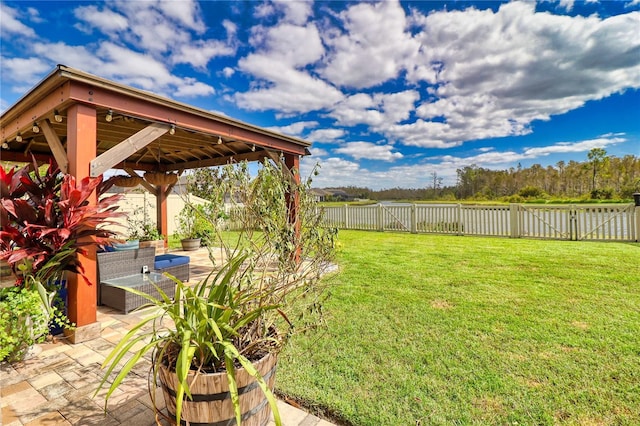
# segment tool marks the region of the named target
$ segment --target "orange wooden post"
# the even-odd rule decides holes
[[[167,186],[158,186],[156,190],[156,204],[157,222],[157,226],[159,231],[164,237],[164,246],[166,250],[168,246],[168,214],[167,210],[168,206],[168,195],[166,192]]]
[[[88,285],[81,277],[75,274],[68,274],[67,278],[68,294],[68,318],[76,324],[76,329],[68,334],[72,343],[78,343],[100,337],[100,324],[96,322],[97,316],[97,268],[95,246],[90,246],[86,248],[88,256],[77,254],[81,264],[92,285]],[[80,104],[76,104],[67,109],[67,154],[69,162],[69,174],[73,175],[78,181],[90,175],[89,164],[96,156],[97,131],[96,112],[94,108]],[[96,204],[97,198],[95,192],[89,199],[90,203]]]
[[[300,184],[300,170],[299,172],[300,158],[298,155],[288,154],[284,154],[285,164],[292,174],[294,183],[292,186],[293,191],[290,190],[287,196],[287,200],[289,219],[289,223],[294,225],[295,238],[297,242],[300,238],[301,222],[298,217],[300,208],[300,198],[299,193],[295,187],[295,186]],[[294,254],[296,262],[300,262],[301,253],[301,249],[300,245],[297,245],[295,254]]]

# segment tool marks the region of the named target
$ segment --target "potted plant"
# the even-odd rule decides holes
[[[155,247],[157,255],[164,253],[165,244],[164,237],[159,231],[155,223],[151,219],[146,206],[136,208],[128,218],[128,234],[127,241],[137,241],[140,248],[147,247]]]
[[[206,279],[191,287],[177,280],[174,300],[160,292],[161,297],[155,298],[137,291],[127,289],[147,299],[155,312],[134,326],[113,350],[103,364],[105,375],[96,392],[108,385],[107,400],[123,381],[139,359],[150,353],[153,366],[151,372],[154,384],[161,383],[169,416],[177,423],[265,425],[272,409],[277,426],[281,424],[273,392],[277,355],[295,331],[304,331],[321,323],[322,303],[328,281],[321,278],[333,255],[336,230],[324,227],[308,191],[308,183],[298,184],[288,179],[288,172],[267,162],[254,180],[249,179],[246,168],[226,166],[226,181],[218,185],[217,192],[233,191],[244,206],[241,215],[235,221],[242,220],[242,228],[229,233],[216,225],[214,242],[221,248],[208,247],[214,260],[214,251],[220,250],[226,254],[225,259]],[[301,204],[294,220],[290,220],[291,197],[286,195],[289,190],[295,192]],[[208,220],[218,222],[218,215],[212,215]],[[236,186],[239,181],[246,182],[242,188]]]
[[[88,285],[92,285],[77,258],[78,253],[87,254],[86,248],[92,245],[109,242],[114,233],[103,227],[112,223],[109,219],[118,216],[116,202],[120,199],[118,195],[104,198],[94,205],[90,205],[88,200],[94,190],[104,188],[102,177],[86,178],[78,182],[70,175],[64,175],[51,163],[42,173],[34,158],[33,163],[18,170],[14,168],[7,171],[0,167],[0,258],[7,262],[15,278],[15,285],[36,291],[40,294],[43,305],[53,322],[60,326],[70,325],[64,313],[64,289],[66,273],[75,273],[80,275]]]
[[[205,243],[210,233],[211,226],[207,218],[208,217],[205,210],[205,206],[191,204],[187,199],[187,202],[177,217],[178,223],[177,236],[180,238],[183,250],[189,251],[199,249],[204,239]]]

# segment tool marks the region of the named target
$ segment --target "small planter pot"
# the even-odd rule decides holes
[[[182,239],[181,242],[183,250],[188,251],[193,251],[199,249],[201,240],[200,238],[193,238],[191,239]]]
[[[150,240],[152,241],[146,240],[148,241],[140,241],[139,244],[139,248],[154,247],[156,255],[160,255],[165,253],[165,249],[164,240]]]
[[[185,398],[182,408],[181,420],[188,424],[235,425],[234,410],[229,390],[226,372],[208,374],[201,373],[196,376],[195,372],[190,372],[187,381],[191,383],[190,388],[193,399],[189,400]],[[243,426],[266,426],[270,419],[271,409],[267,399],[255,379],[242,368],[236,370],[236,375]],[[159,377],[168,413],[175,421],[177,378],[175,372],[161,363],[159,370]],[[274,386],[277,360],[277,356],[269,354],[253,364],[262,376],[272,391]]]

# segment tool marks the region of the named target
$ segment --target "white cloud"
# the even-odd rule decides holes
[[[319,157],[327,155],[328,153],[325,149],[314,147],[313,146],[309,148],[309,152],[310,151],[312,156],[316,156],[312,159],[316,159],[317,161],[317,157]]]
[[[343,129],[329,128],[321,129],[315,130],[309,133],[306,138],[311,141],[324,142],[332,142],[339,139],[343,137],[346,133]]]
[[[403,145],[427,148],[449,148],[461,145],[463,143],[462,139],[456,140],[450,140],[452,133],[451,126],[447,123],[427,121],[420,119],[408,124],[397,124],[387,127],[385,134],[391,139],[397,140]]]
[[[394,148],[392,145],[379,145],[372,143],[359,141],[361,142],[350,142],[345,144],[341,147],[334,150],[337,153],[345,154],[357,159],[367,159],[387,161],[394,161],[402,158],[404,156],[399,152],[392,152]]]
[[[34,53],[54,63],[60,62],[60,58],[64,58],[66,65],[85,70],[99,70],[101,76],[119,81],[123,83],[168,96],[188,97],[209,95],[215,92],[211,86],[191,78],[182,78],[173,75],[162,62],[147,54],[143,54],[115,44],[111,42],[103,42],[95,51],[89,46],[70,46],[63,43],[36,43],[32,46]]]
[[[565,153],[586,152],[596,148],[603,148],[607,146],[625,142],[628,139],[621,137],[611,137],[603,136],[603,137],[576,142],[559,142],[551,146],[544,147],[528,148],[524,149],[524,155],[528,157],[533,157],[535,158],[556,153]]]
[[[344,27],[344,32],[328,31],[324,33],[324,41],[329,47],[328,58],[325,67],[320,70],[321,75],[338,86],[357,88],[373,87],[397,77],[405,64],[419,48],[419,44],[406,29],[407,23],[404,11],[398,1],[383,1],[371,3],[361,3],[350,7],[338,16]]]
[[[456,174],[454,169],[452,177],[449,170],[441,170],[437,164],[421,164],[406,166],[396,166],[379,170],[372,170],[361,167],[359,163],[335,157],[323,158],[311,157],[303,157],[301,164],[301,175],[306,176],[312,171],[314,166],[319,163],[320,167],[318,176],[314,177],[313,187],[330,187],[343,186],[352,184],[361,187],[367,187],[373,189],[379,189],[399,187],[408,188],[428,187],[429,183],[429,173],[436,170],[439,176],[455,181]]]
[[[175,92],[174,91],[173,96],[178,97],[189,97],[206,96],[215,94],[214,88],[204,83],[194,80],[196,79],[186,78],[182,80],[182,82],[177,84]]]
[[[2,3],[0,5],[0,21],[3,25],[0,25],[0,35],[4,38],[12,35],[16,35],[31,38],[37,36],[34,30],[21,22],[18,18],[21,12]]]
[[[317,77],[312,76],[303,68],[319,60],[324,52],[317,28],[313,24],[302,27],[289,24],[284,24],[267,29],[260,27],[255,28],[250,42],[257,51],[238,61],[239,69],[257,78],[249,92],[236,93],[233,97],[240,107],[255,110],[265,110],[272,109],[285,113],[306,112],[330,107],[343,97],[342,93]]]
[[[73,12],[79,21],[75,26],[82,31],[89,32],[96,30],[106,35],[114,42],[120,44],[124,41],[129,43],[137,49],[153,56],[157,59],[176,64],[186,63],[200,69],[205,69],[210,60],[218,56],[229,56],[235,54],[237,26],[228,20],[223,20],[222,24],[227,34],[226,40],[204,39],[197,39],[206,30],[198,3],[191,1],[163,1],[146,1],[134,2],[120,1],[99,7],[94,5],[77,7]]]
[[[198,1],[192,0],[182,0],[178,1],[172,0],[160,0],[158,4],[160,10],[162,10],[164,16],[170,17],[172,18],[183,26],[192,30],[198,33],[202,33],[207,29],[201,17],[202,12],[201,12]]]
[[[281,61],[292,67],[301,67],[316,62],[322,57],[324,50],[317,27],[315,25],[299,26],[286,23],[269,28],[259,27],[254,28],[250,41],[253,46],[260,49],[262,53],[257,56],[264,56],[275,61]]]
[[[403,63],[412,50],[417,47],[409,34],[405,32],[405,14],[397,2],[381,2],[373,4],[359,4],[340,14],[346,32],[336,35],[332,32],[326,32],[325,41],[330,48],[327,64],[325,68],[321,70],[322,75],[335,84],[348,87],[361,88],[376,86],[399,75]]]
[[[206,69],[208,63],[214,58],[220,56],[230,56],[236,53],[235,47],[229,45],[228,43],[216,40],[200,40],[191,43],[182,45],[171,58],[172,63],[176,64],[183,63],[190,64],[197,68]]]
[[[27,7],[27,12],[29,16],[29,21],[35,23],[42,23],[46,21],[40,16],[40,14],[39,10],[33,7]]]
[[[224,27],[227,34],[227,39],[231,39],[235,37],[238,31],[237,25],[233,22],[229,20],[225,19],[222,23],[223,27]]]
[[[47,59],[47,69],[53,68],[50,64],[60,63],[83,70],[102,70],[104,63],[92,50],[90,46],[70,46],[62,42],[52,43],[36,42],[31,46],[32,52],[40,58]]]
[[[359,184],[366,173],[366,171],[361,170],[358,163],[335,157],[331,157],[326,159],[310,156],[306,156],[301,159],[300,166],[300,171],[302,176],[308,176],[313,170],[315,166],[319,163],[320,167],[318,176],[314,177],[313,187],[326,187],[340,185],[340,182],[354,182],[356,177]],[[361,185],[366,186],[367,184],[366,179]]]
[[[224,67],[222,71],[222,73],[226,78],[230,78],[231,77],[235,74],[235,70],[233,68],[229,67]]]
[[[23,83],[27,86],[37,83],[51,68],[50,64],[46,61],[38,57],[24,58],[16,58],[0,57],[0,65],[2,80],[6,82],[13,81]],[[23,93],[28,87],[17,86],[13,88],[13,92]]]
[[[127,30],[129,23],[126,17],[116,12],[109,9],[100,9],[94,5],[82,6],[75,9],[74,14],[76,18],[82,21],[81,23],[77,23],[75,27],[80,30],[86,32],[90,32],[92,27],[97,29],[106,34],[119,32]]]
[[[317,127],[319,123],[316,121],[301,121],[282,126],[272,126],[267,128],[271,130],[283,134],[300,136],[308,128],[313,128]]]
[[[536,120],[548,120],[553,115],[562,114],[582,106],[589,100],[597,100],[628,89],[640,87],[640,57],[637,53],[637,30],[640,26],[640,13],[636,12],[601,19],[596,16],[564,16],[535,12],[535,3],[514,2],[502,5],[498,11],[468,9],[463,11],[435,12],[425,16],[414,13],[413,18],[423,31],[417,35],[423,47],[412,68],[407,69],[407,77],[416,83],[423,79],[438,85],[434,92],[435,98],[424,102],[416,113],[427,121],[440,116],[447,126],[435,125],[432,132],[425,135],[426,140],[439,140],[444,146],[460,141],[530,133],[530,123]]]
[[[474,156],[460,157],[448,155],[431,158],[430,160],[439,160],[441,168],[452,170],[465,167],[474,164],[480,167],[492,169],[503,168],[521,161],[526,160],[534,161],[542,157],[558,153],[570,153],[587,152],[594,148],[604,148],[608,146],[624,142],[628,139],[620,137],[603,137],[588,140],[569,142],[558,142],[552,145],[530,148],[526,148],[519,152],[513,150],[507,151],[488,151]]]
[[[288,22],[297,25],[304,25],[312,14],[313,2],[308,0],[295,1],[287,0],[276,0],[274,1],[264,1],[256,6],[254,9],[254,18],[263,19],[279,15],[282,19],[283,22]]]
[[[294,24],[301,25],[307,22],[307,21],[312,14],[312,10],[313,2],[306,0],[301,1],[279,0],[274,2],[275,5],[282,10],[285,16],[285,20]]]
[[[371,95],[364,93],[360,93],[350,96],[338,103],[330,114],[331,117],[335,118],[340,125],[349,126],[354,126],[360,124],[366,124],[372,127],[373,130],[382,132],[392,124],[408,119],[411,112],[415,108],[414,104],[419,98],[418,92],[413,90],[408,90],[400,92],[387,94],[385,93],[376,93]]]
[[[560,7],[564,8],[568,11],[571,11],[573,8],[575,1],[576,0],[560,0],[559,5]]]

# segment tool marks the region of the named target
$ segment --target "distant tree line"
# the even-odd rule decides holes
[[[429,185],[425,188],[410,189],[404,188],[396,188],[380,190],[351,186],[337,188],[356,198],[379,200],[495,200],[517,202],[535,199],[579,199],[608,200],[633,199],[632,194],[640,191],[640,158],[633,155],[626,155],[622,157],[609,156],[604,149],[595,148],[588,153],[586,162],[572,161],[566,162],[560,161],[553,166],[543,167],[537,163],[525,169],[519,165],[506,170],[492,170],[472,165],[457,170],[457,183],[453,186],[442,186],[442,180],[435,171],[430,173]]]

